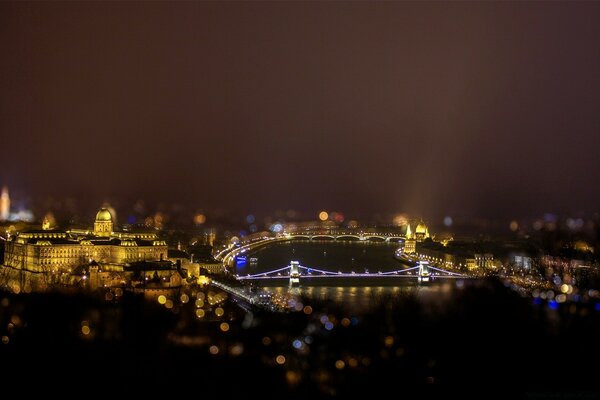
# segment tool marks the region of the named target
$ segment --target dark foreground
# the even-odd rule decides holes
[[[0,293],[0,373],[5,383],[23,394],[40,387],[50,392],[61,392],[77,388],[96,394],[151,394],[164,388],[173,394],[192,391],[200,396],[247,397],[256,394],[268,398],[304,398],[353,397],[362,393],[395,393],[394,398],[406,397],[416,389],[423,395],[452,391],[482,397],[502,393],[519,398],[555,398],[554,393],[577,398],[597,398],[600,351],[600,309],[593,299],[581,296],[580,301],[559,304],[523,298],[494,280],[458,288],[449,286],[452,301],[424,304],[408,294],[390,298],[366,316],[346,315],[338,305],[314,304],[295,313],[246,315],[231,303],[223,304],[224,316],[198,318],[193,300],[168,308],[129,293],[107,302],[105,293],[91,295],[50,293],[36,294]]]

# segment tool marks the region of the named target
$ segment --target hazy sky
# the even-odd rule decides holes
[[[292,208],[307,211],[329,209],[363,213],[406,211],[429,215],[453,214],[506,216],[553,211],[590,211],[599,209],[600,172],[600,2],[422,3],[388,2],[262,3],[88,3],[4,3],[0,4],[0,181],[35,197],[72,196],[95,206],[104,200],[176,202],[192,207],[220,207],[241,212]]]

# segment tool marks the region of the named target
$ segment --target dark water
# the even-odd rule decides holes
[[[381,242],[344,242],[322,241],[290,241],[264,247],[248,255],[248,264],[237,271],[241,274],[252,274],[270,271],[287,266],[292,260],[299,261],[302,266],[332,271],[353,272],[361,273],[367,270],[371,273],[383,272],[405,268],[404,264],[393,257],[398,244]],[[454,281],[443,281],[422,285],[418,284],[417,279],[393,278],[365,279],[361,278],[325,279],[301,279],[300,287],[290,288],[287,280],[275,281],[263,281],[258,283],[265,285],[265,289],[282,296],[289,295],[301,295],[309,300],[330,301],[340,304],[348,311],[354,313],[365,313],[383,301],[407,295],[415,295],[419,302],[436,303],[446,298],[449,287],[458,284]],[[249,261],[252,256],[258,260],[250,265]]]
[[[250,274],[268,271],[287,266],[293,260],[298,261],[305,267],[336,271],[349,272],[354,271],[358,273],[367,270],[371,272],[396,270],[402,268],[403,264],[394,258],[394,252],[398,247],[397,243],[374,242],[350,242],[314,241],[290,241],[263,247],[248,255],[248,260],[252,257],[258,258],[255,266],[248,263],[245,267],[238,269],[239,273]]]

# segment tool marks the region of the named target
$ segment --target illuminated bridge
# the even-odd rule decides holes
[[[329,240],[342,241],[347,240],[370,241],[384,241],[386,242],[397,241],[405,237],[398,232],[366,232],[355,230],[344,231],[338,230],[319,230],[315,231],[305,231],[287,232],[275,235],[267,235],[239,243],[238,246],[231,245],[215,254],[215,259],[222,261],[225,266],[232,266],[236,256],[256,249],[257,248],[268,244],[296,239],[317,240]]]
[[[383,233],[371,232],[354,232],[333,231],[329,232],[294,232],[286,233],[285,236],[291,239],[292,238],[312,240],[321,240],[325,239],[336,240],[373,240],[373,239],[387,242],[392,241],[397,241],[404,238],[404,235],[400,235],[399,233],[391,233],[387,232]]]
[[[436,279],[463,279],[470,278],[469,276],[435,267],[431,266],[426,261],[422,261],[416,266],[404,269],[382,272],[351,272],[331,271],[314,268],[310,268],[296,264],[295,262],[285,267],[257,274],[239,275],[235,277],[240,281],[249,280],[289,280],[290,285],[297,284],[303,279],[331,279],[342,278],[363,279],[386,278],[406,278],[415,279],[421,282],[425,282]]]

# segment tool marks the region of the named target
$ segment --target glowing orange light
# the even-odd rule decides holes
[[[205,223],[206,221],[206,217],[204,214],[200,213],[199,213],[194,216],[194,223],[197,225],[201,225]]]

